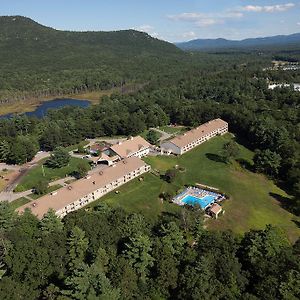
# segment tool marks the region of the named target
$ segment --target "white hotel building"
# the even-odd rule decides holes
[[[41,219],[48,211],[50,209],[54,209],[59,217],[63,217],[67,214],[71,212],[79,209],[100,198],[111,191],[115,189],[146,172],[150,171],[150,166],[137,157],[132,157],[118,162],[114,165],[84,178],[76,181],[56,191],[46,195],[19,208],[17,212],[22,213],[27,208],[31,209],[32,213]]]
[[[228,132],[228,123],[220,119],[216,119],[208,122],[183,134],[184,135],[177,136],[169,141],[165,141],[161,144],[161,148],[164,153],[180,155],[190,150],[208,140],[218,135],[222,135]]]

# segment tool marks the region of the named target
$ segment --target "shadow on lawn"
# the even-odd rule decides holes
[[[249,162],[249,161],[242,158],[236,160],[240,165],[241,166],[245,169],[252,172],[256,172],[255,171],[254,165]]]
[[[300,221],[295,220],[291,220],[298,226],[296,227],[300,228]]]
[[[296,202],[293,198],[291,199],[287,197],[282,196],[278,194],[270,192],[269,195],[278,201],[283,208],[290,212],[294,214],[295,212],[295,206]]]
[[[220,155],[212,153],[206,153],[205,155],[208,159],[213,161],[222,163],[226,163],[224,157]]]

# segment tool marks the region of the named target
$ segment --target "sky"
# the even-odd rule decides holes
[[[127,29],[134,29],[147,32],[154,37],[172,42],[178,42],[201,38],[214,38],[241,39],[253,37],[259,37],[300,32],[300,0],[188,0],[57,0],[0,0],[0,15],[20,15],[29,17],[42,24],[57,29],[66,30],[87,31],[85,30],[105,31]]]

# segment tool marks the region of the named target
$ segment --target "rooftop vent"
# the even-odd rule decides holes
[[[103,171],[101,171],[100,170],[99,175],[103,175]]]
[[[69,189],[67,190],[72,190],[72,186],[69,185],[67,188]]]
[[[37,205],[37,203],[35,202],[31,204],[33,205],[31,206],[36,207]]]
[[[57,195],[57,191],[54,191],[53,193],[52,191],[50,195],[53,196]]]
[[[90,179],[92,177],[90,176],[86,176],[85,179]]]

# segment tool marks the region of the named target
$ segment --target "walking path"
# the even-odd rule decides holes
[[[159,141],[163,141],[168,139],[174,135],[167,133],[166,132],[161,130],[157,128],[151,128],[149,129],[157,132],[162,135],[161,136],[159,139]]]

